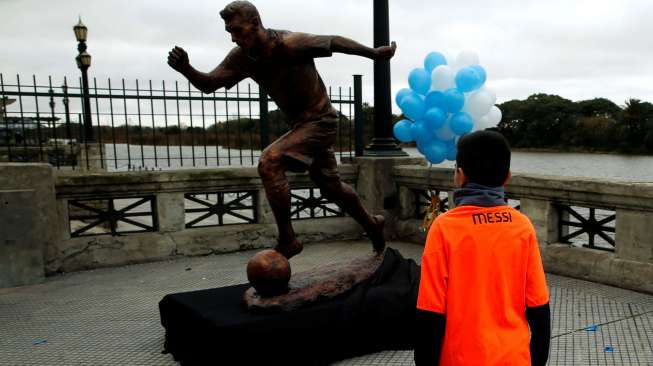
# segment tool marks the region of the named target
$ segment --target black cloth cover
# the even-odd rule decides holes
[[[374,275],[342,296],[287,313],[256,315],[248,313],[241,304],[243,293],[249,288],[248,284],[185,293],[171,294],[164,297],[159,304],[162,324],[166,331],[165,352],[169,352],[184,366],[209,365],[322,365],[335,361],[384,350],[413,349],[415,311],[420,271],[414,260],[406,260],[396,249],[387,248],[384,260]]]

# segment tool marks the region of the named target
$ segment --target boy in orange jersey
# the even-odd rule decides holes
[[[506,204],[503,187],[510,178],[510,148],[504,137],[497,132],[479,131],[464,136],[459,140],[454,181],[458,188],[454,193],[455,208],[436,218],[429,231],[422,259],[421,276],[417,305],[418,331],[414,357],[417,366],[428,365],[450,366],[457,365],[512,365],[545,365],[548,358],[550,335],[550,319],[549,296],[537,241],[533,226],[527,217]]]

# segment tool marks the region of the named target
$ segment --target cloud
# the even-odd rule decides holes
[[[606,0],[492,1],[473,0],[443,3],[422,0],[410,2],[390,1],[391,37],[400,46],[392,65],[393,93],[407,85],[406,77],[412,68],[421,66],[422,59],[429,51],[438,50],[453,54],[467,48],[480,53],[482,65],[488,70],[488,83],[495,88],[500,101],[525,97],[536,92],[554,93],[574,100],[603,96],[621,104],[629,96],[653,101],[653,94],[647,86],[653,84],[653,72],[649,66],[653,51],[648,38],[653,32],[653,24],[648,19],[653,9],[653,3],[644,0],[610,1]],[[52,75],[54,79],[77,78],[79,74],[74,61],[76,44],[72,30],[79,14],[89,29],[89,52],[93,57],[92,75],[100,79],[182,80],[164,63],[168,50],[176,44],[186,48],[194,65],[203,70],[209,70],[216,66],[232,45],[217,14],[226,2],[204,0],[185,3],[168,0],[127,1],[71,0],[57,2],[56,7],[39,0],[1,0],[0,5],[0,43],[4,49],[0,56],[0,71],[9,79],[20,73],[25,79],[35,73],[40,80]],[[344,35],[368,45],[373,43],[372,22],[372,0],[338,1],[261,0],[256,2],[266,26],[315,33]],[[351,87],[353,74],[364,74],[364,100],[373,102],[373,67],[371,61],[347,55],[339,55],[316,62],[327,85]]]

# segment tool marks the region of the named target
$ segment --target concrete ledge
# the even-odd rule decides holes
[[[612,208],[626,208],[635,210],[653,212],[653,183],[624,182],[584,178],[527,174],[515,173],[506,189],[507,194],[517,198],[529,198],[553,201],[557,203],[573,205]],[[443,190],[453,190],[453,169],[431,168],[429,178],[429,168],[414,165],[412,166],[399,166],[394,168],[393,175],[398,185],[414,188],[426,188],[427,179],[432,187]]]
[[[568,276],[649,293],[653,293],[653,231],[650,224],[653,217],[653,183],[622,182],[594,179],[554,176],[515,174],[506,189],[507,196],[521,200],[521,209],[531,220],[536,229],[546,271],[552,273]],[[561,218],[556,205],[602,208],[616,211],[616,253],[577,247],[559,243],[559,238],[564,235],[559,224]],[[419,231],[420,222],[410,217],[410,211],[415,211],[410,189],[436,188],[442,191],[454,190],[452,169],[430,168],[414,166],[398,166],[393,169],[393,177],[403,193],[402,203],[405,207],[402,211],[402,219],[396,224],[399,237],[419,244],[425,241]]]
[[[542,254],[545,271],[547,272],[614,286],[653,294],[653,264],[632,261],[616,258],[614,253],[606,252],[584,248],[572,247],[565,244],[553,244],[547,246]]]
[[[614,253],[584,248],[572,247],[566,244],[552,244],[544,247],[542,251],[543,262],[546,272],[580,279],[633,290],[653,294],[653,264],[644,263],[616,258]],[[397,231],[401,234],[402,240],[424,246],[426,234],[419,230],[421,220],[405,220],[398,223]]]
[[[124,236],[94,236],[74,238],[62,241],[56,249],[56,254],[45,265],[45,274],[74,271],[172,259],[177,256],[199,256],[270,247],[276,243],[276,226],[272,224],[243,224],[185,230],[174,232],[141,233]],[[337,217],[292,221],[300,240],[305,244],[333,240],[360,239],[364,230],[350,217]]]
[[[51,165],[34,163],[0,163],[0,189],[5,192],[1,203],[3,212],[0,216],[0,255],[4,258],[0,259],[0,287],[38,282],[43,280],[43,265],[48,249],[54,246],[58,242],[57,231],[57,204],[55,198],[53,170]],[[32,192],[27,196],[26,191]],[[8,270],[14,273],[9,275]]]
[[[41,237],[47,229],[37,219],[39,214],[37,207],[37,193],[33,190],[0,190],[0,288],[26,285],[38,283],[44,281],[43,258],[43,243]]]
[[[68,198],[81,199],[89,197],[95,198],[128,196],[177,192],[191,193],[212,190],[251,190],[263,188],[256,168],[230,167],[223,168],[161,171],[157,172],[123,172],[84,174],[84,175],[59,173],[55,181],[57,198]],[[307,173],[298,174],[287,173],[292,188],[312,187],[313,184]],[[350,183],[356,181],[358,173],[357,165],[339,165],[338,169],[342,180]]]

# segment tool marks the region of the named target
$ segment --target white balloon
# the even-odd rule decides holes
[[[484,85],[484,86],[479,89],[479,91],[482,91],[489,94],[491,98],[492,102],[491,104],[494,105],[496,104],[497,97],[496,96],[496,92],[492,89]]]
[[[484,130],[491,127],[487,116],[484,116],[475,121],[474,131],[483,130]]]
[[[455,67],[458,69],[465,67],[479,64],[479,56],[476,52],[468,50],[460,52],[456,58],[455,63]]]
[[[453,140],[456,136],[454,132],[451,129],[449,125],[450,123],[451,117],[449,117],[447,121],[445,123],[440,129],[436,130],[436,134],[437,138],[445,142]]]
[[[486,116],[489,127],[495,127],[498,125],[502,118],[502,113],[500,109],[496,106],[492,106],[489,112],[484,116],[485,118]]]
[[[450,66],[446,65],[438,65],[433,71],[431,77],[432,83],[431,90],[435,90],[442,91],[455,87],[455,74],[453,70]]]
[[[463,110],[469,114],[472,118],[477,119],[487,114],[494,103],[495,98],[493,98],[492,94],[485,90],[482,89],[465,95],[465,104]]]

